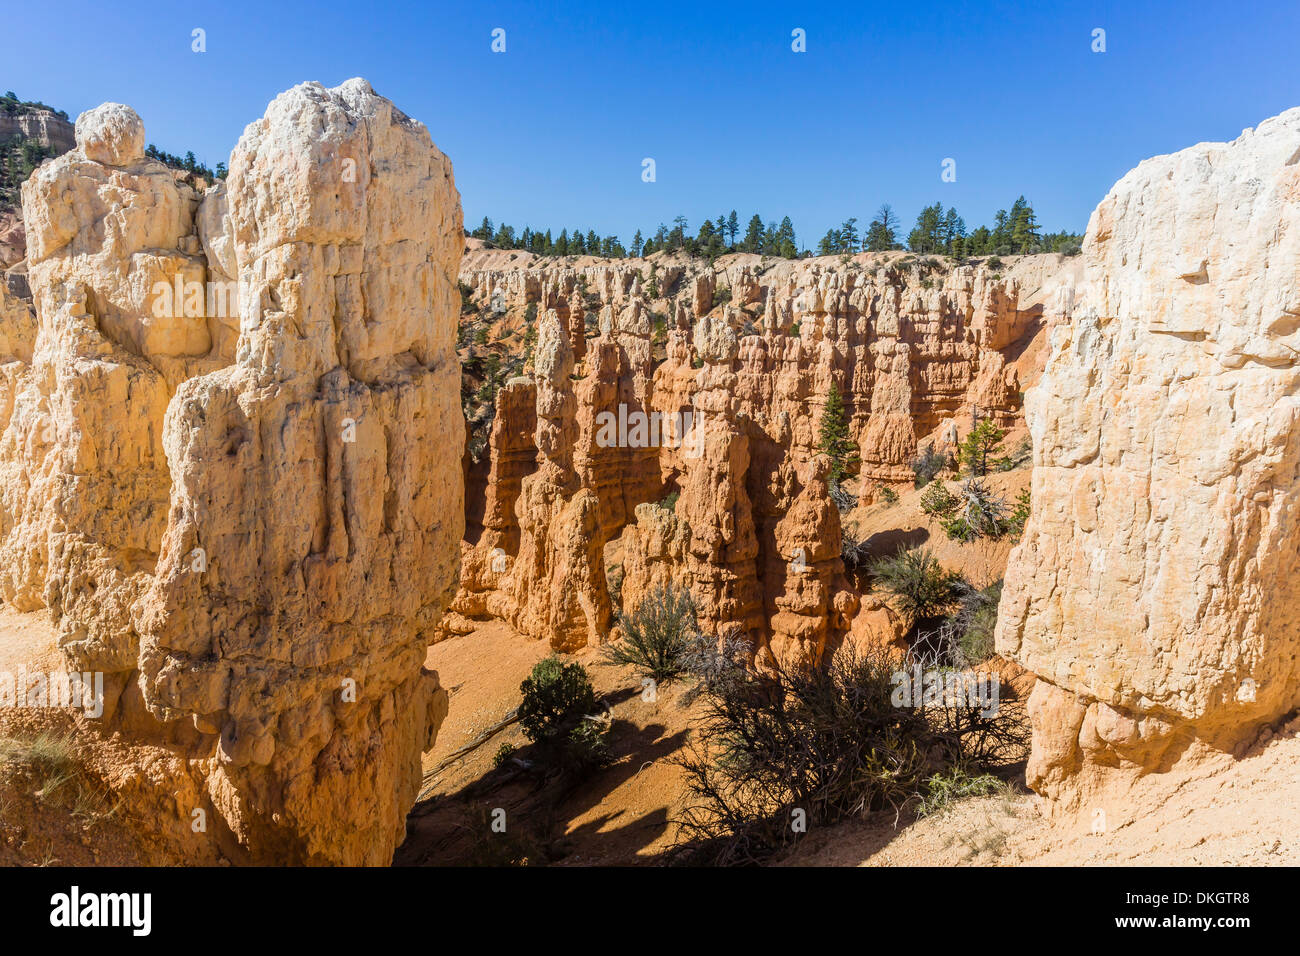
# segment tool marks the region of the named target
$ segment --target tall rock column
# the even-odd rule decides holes
[[[1046,371],[1026,403],[1034,444],[1033,515],[1007,570],[996,647],[1042,677],[1029,700],[1034,734],[1028,782],[1043,794],[1066,799],[1109,777],[1147,774],[1207,751],[1235,749],[1300,703],[1300,382],[1300,109],[1294,108],[1225,144],[1205,144],[1144,162],[1118,182],[1091,216],[1084,245],[1088,268],[1074,321],[1057,329]]]
[[[430,747],[448,702],[435,674],[421,669],[434,626],[454,591],[464,516],[460,459],[464,436],[454,342],[463,221],[450,163],[434,146],[427,131],[356,78],[332,90],[311,82],[282,93],[245,132],[232,154],[226,196],[234,266],[242,286],[241,330],[235,364],[180,384],[168,407],[163,441],[171,477],[170,509],[153,586],[135,608],[145,702],[160,719],[191,721],[208,753],[207,794],[217,813],[217,836],[255,861],[361,864],[388,863],[420,784],[420,752]]]
[[[515,507],[520,529],[520,544],[507,587],[515,602],[514,626],[529,636],[548,639],[557,650],[570,651],[604,641],[611,613],[602,557],[605,538],[602,528],[600,503],[596,492],[582,485],[574,469],[574,446],[578,438],[577,412],[573,381],[574,352],[557,311],[549,308],[539,319],[535,361],[538,469],[523,479]]]
[[[31,283],[38,322],[35,336],[14,357],[30,363],[11,392],[13,402],[0,443],[0,469],[4,477],[0,509],[0,596],[24,611],[48,606],[57,622],[59,644],[70,669],[105,673],[105,720],[116,721],[124,698],[132,715],[152,725],[132,680],[140,644],[130,608],[148,586],[167,519],[169,477],[163,450],[163,417],[175,385],[186,376],[222,365],[233,355],[233,319],[209,318],[202,289],[207,275],[195,221],[199,198],[163,165],[144,157],[145,129],[138,115],[126,105],[108,103],[80,115],[76,125],[76,148],[37,169],[23,187]],[[173,300],[172,289],[199,289],[197,296]]]

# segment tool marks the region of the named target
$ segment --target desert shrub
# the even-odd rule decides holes
[[[877,484],[875,488],[878,498],[887,505],[892,505],[898,502],[899,496],[897,492],[890,486]]]
[[[998,539],[1010,530],[1005,504],[1002,498],[993,493],[980,477],[968,476],[959,485],[954,496],[942,482],[933,482],[922,496],[920,504],[923,512],[937,518],[946,534],[952,540],[968,542],[984,537]]]
[[[962,580],[956,587],[956,609],[936,627],[917,633],[909,652],[912,661],[921,663],[925,666],[966,668],[979,665],[995,655],[994,636],[1002,585],[1001,579],[984,588],[977,588]]]
[[[680,495],[680,491],[672,491],[657,503],[658,507],[663,508],[669,511],[675,511],[675,507]]]
[[[847,570],[854,572],[864,569],[869,555],[865,540],[861,539],[847,527],[842,526],[841,535],[841,558]]]
[[[828,482],[829,497],[836,507],[840,514],[845,514],[851,511],[857,504],[857,498],[845,490],[838,480]]]
[[[582,665],[575,663],[564,664],[557,655],[552,655],[536,663],[529,677],[519,686],[523,697],[519,710],[519,719],[526,736],[535,743],[551,741],[567,732],[574,718],[591,714],[596,708],[594,689]]]
[[[955,510],[957,502],[942,480],[929,482],[920,498],[919,504],[923,513],[938,518],[942,520],[951,516]]]
[[[605,646],[605,656],[611,663],[631,665],[643,676],[662,682],[678,676],[685,670],[687,656],[694,646],[698,632],[694,606],[688,591],[668,585],[660,585],[652,589],[631,614],[619,614],[618,623],[622,636],[620,640]]]
[[[543,753],[555,759],[565,769],[584,769],[601,765],[607,760],[606,734],[596,713],[597,705],[593,686],[584,668],[576,662],[565,664],[554,654],[537,663],[520,687],[523,698],[518,709],[520,723],[527,738],[538,745]]]
[[[961,597],[964,580],[960,574],[943,568],[927,548],[914,548],[900,551],[895,556],[879,558],[872,563],[870,569],[874,584],[889,592],[889,603],[913,625],[918,621],[939,616],[958,603]]]
[[[1015,505],[1006,521],[1007,532],[1017,540],[1021,537],[1031,512],[1031,493],[1030,488],[1026,487],[1017,496]]]
[[[947,454],[933,449],[931,445],[925,444],[919,454],[913,461],[911,466],[915,476],[914,484],[916,488],[923,488],[930,484],[940,473],[951,466],[951,460]]]
[[[513,756],[517,749],[514,745],[504,741],[498,748],[493,757],[493,768],[498,769],[505,765]]]
[[[676,761],[685,773],[686,794],[679,820],[679,850],[686,862],[731,865],[757,863],[799,837],[791,822],[800,817],[811,829],[887,808],[897,814],[929,793],[928,780],[956,765],[981,772],[1004,757],[985,762],[968,752],[967,736],[982,750],[981,735],[1006,733],[1011,714],[943,716],[932,706],[905,707],[894,702],[902,661],[883,649],[860,654],[845,644],[824,667],[787,668],[773,662],[761,677],[746,666],[749,646],[726,641],[712,652],[702,690],[702,713],[690,750]]]
[[[997,776],[987,773],[972,773],[964,767],[956,766],[931,776],[925,783],[925,791],[918,800],[916,811],[921,818],[949,810],[955,801],[969,797],[985,796],[1009,791],[1009,785]]]
[[[993,465],[1000,471],[1011,471],[1030,463],[1032,459],[1032,440],[1026,435],[1008,455],[994,459]]]
[[[1002,581],[998,580],[984,589],[973,589],[962,595],[958,612],[954,617],[954,622],[959,632],[958,645],[964,659],[969,664],[979,664],[995,655],[994,634],[997,621],[997,613],[1002,591]]]
[[[995,271],[1000,270],[1005,267],[1003,262],[998,256],[991,256],[985,263],[988,268]]]

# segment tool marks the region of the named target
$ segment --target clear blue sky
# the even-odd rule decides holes
[[[684,214],[691,228],[735,207],[743,224],[755,210],[768,220],[791,215],[803,245],[852,214],[864,225],[881,202],[889,201],[908,226],[925,203],[954,204],[972,228],[1024,193],[1047,230],[1083,229],[1090,211],[1114,182],[1141,159],[1207,140],[1223,140],[1300,101],[1299,2],[929,3],[731,3],[618,2],[421,4],[334,0],[313,3],[123,4],[61,0],[9,5],[0,42],[0,88],[76,113],[109,99],[129,103],[143,116],[150,141],[173,153],[192,151],[210,165],[226,158],[243,129],[281,89],[311,78],[332,86],[357,74],[429,127],[435,141],[453,160],[468,225],[487,215],[517,226],[576,227],[629,237]],[[956,159],[957,182],[940,182],[941,160]],[[206,29],[207,53],[190,52],[194,27]],[[641,182],[642,158],[656,159],[657,182]],[[806,30],[807,53],[791,52],[791,30]],[[490,51],[492,29],[506,29],[506,53]],[[1106,53],[1091,52],[1092,30],[1106,29]]]

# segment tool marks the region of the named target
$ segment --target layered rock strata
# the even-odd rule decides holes
[[[585,359],[572,358],[574,470],[578,486],[594,494],[599,531],[589,537],[590,555],[565,566],[516,561],[513,541],[537,504],[518,505],[515,523],[483,520],[483,539],[464,546],[466,575],[454,604],[456,631],[470,631],[473,617],[542,620],[520,610],[512,596],[583,594],[594,607],[594,545],[616,544],[610,567],[618,582],[615,608],[631,612],[657,584],[688,588],[706,630],[743,636],[761,660],[812,663],[854,631],[875,640],[894,640],[901,625],[880,604],[853,589],[840,563],[840,518],[828,495],[829,462],[818,454],[818,428],[833,382],[843,395],[849,431],[861,458],[855,485],[869,499],[878,484],[910,482],[919,444],[955,441],[975,408],[1009,425],[1020,415],[1019,354],[1048,321],[1045,304],[1064,259],[1048,256],[1016,263],[1006,277],[979,266],[949,267],[896,254],[861,257],[848,264],[822,261],[764,263],[754,256],[731,257],[714,267],[698,261],[596,262],[582,266],[528,259],[515,268],[494,268],[490,254],[481,254],[462,274],[472,306],[488,308],[490,316],[528,316],[549,303],[559,335],[572,355],[578,309],[599,310],[598,333],[587,337]],[[492,427],[480,475],[508,475],[541,461],[519,442],[502,441],[527,419],[517,384],[498,392],[496,415],[512,424]],[[510,480],[498,491],[490,479],[471,488],[470,515],[504,515],[498,503],[515,497]],[[556,646],[570,648],[611,636],[583,615],[588,637],[569,624]],[[534,363],[552,363],[539,334]],[[578,536],[577,515],[563,533]]]

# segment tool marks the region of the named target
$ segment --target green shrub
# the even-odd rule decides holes
[[[537,662],[528,678],[522,682],[520,688],[523,698],[519,708],[520,723],[528,739],[536,743],[550,742],[568,733],[579,719],[595,712],[597,705],[593,686],[581,663],[564,664],[556,654]]]
[[[890,486],[878,484],[875,488],[878,498],[887,505],[892,505],[898,502],[899,496],[897,492]]]
[[[893,556],[877,559],[870,568],[874,583],[889,593],[890,604],[911,624],[940,615],[959,602],[964,581],[960,574],[943,568],[928,549],[916,548],[902,551]]]
[[[962,596],[958,613],[954,616],[954,623],[959,633],[957,641],[963,661],[972,666],[984,662],[995,655],[994,636],[1003,583],[999,580],[980,590],[971,589],[969,593]]]
[[[923,493],[920,504],[923,512],[937,518],[946,534],[951,540],[969,542],[984,537],[998,540],[1011,529],[1003,500],[989,489],[982,479],[971,476],[963,480],[958,487],[958,493],[954,496],[942,482],[935,482]]]
[[[597,711],[594,688],[584,668],[577,663],[564,664],[556,655],[541,660],[520,687],[523,699],[517,712],[525,735],[538,746],[542,754],[553,759],[562,770],[585,771],[608,763],[607,728]]]
[[[992,462],[999,471],[1010,471],[1031,463],[1032,459],[1032,443],[1030,438],[1026,436],[1019,442],[1014,450],[1006,456],[997,458]]]
[[[618,625],[622,633],[621,640],[605,646],[605,658],[612,663],[631,665],[641,675],[659,682],[667,681],[681,674],[686,669],[686,659],[695,644],[698,633],[694,606],[688,591],[668,585],[660,585],[651,590],[631,614],[618,614]]]
[[[943,520],[951,516],[955,510],[957,503],[942,480],[937,480],[928,484],[920,498],[919,504],[923,513]]]
[[[992,774],[986,773],[972,774],[962,766],[955,766],[930,777],[926,782],[925,793],[919,798],[916,815],[923,817],[941,813],[949,809],[954,802],[963,798],[983,796],[1006,792],[1010,789],[1007,783]]]
[[[517,748],[514,745],[504,741],[499,747],[493,758],[493,768],[498,769],[505,765],[513,756]]]
[[[1007,530],[1017,541],[1021,537],[1031,512],[1031,493],[1030,488],[1026,487],[1017,496],[1016,503],[1006,521]]]
[[[948,714],[930,705],[897,706],[894,697],[902,661],[882,649],[859,655],[847,644],[823,667],[784,667],[777,661],[760,677],[747,665],[751,651],[746,642],[725,640],[700,658],[703,706],[690,749],[675,762],[685,771],[686,802],[678,823],[679,851],[688,863],[720,865],[755,864],[799,837],[791,822],[798,814],[811,829],[887,808],[897,812],[928,795],[927,782],[952,766],[980,770],[1024,758],[1023,710],[1005,706],[988,718],[972,707]]]

